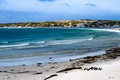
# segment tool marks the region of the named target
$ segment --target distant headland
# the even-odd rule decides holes
[[[1,22],[0,27],[67,27],[65,28],[70,27],[74,27],[89,28],[119,28],[120,26],[120,21],[110,20],[93,20],[87,19],[85,20],[69,20],[57,21],[53,22],[49,21],[43,22],[28,22],[14,23],[2,23]]]

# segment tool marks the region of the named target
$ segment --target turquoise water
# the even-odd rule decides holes
[[[118,32],[114,32],[105,30],[87,29],[77,29],[73,28],[69,29],[65,28],[1,28],[0,31],[0,61],[10,59],[23,59],[24,62],[24,59],[22,58],[34,58],[39,56],[40,61],[45,60],[43,60],[45,56],[53,57],[57,56],[62,57],[67,56],[82,55],[88,53],[86,52],[91,52],[103,50],[111,47],[118,46],[119,46],[120,42],[120,33]]]

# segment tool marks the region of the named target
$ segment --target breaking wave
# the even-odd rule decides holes
[[[14,44],[14,45],[0,45],[0,48],[17,48],[17,47],[20,48],[21,47],[21,48],[31,48],[31,47],[59,46],[59,45],[68,45],[68,44],[80,43],[80,42],[89,41],[89,40],[93,40],[93,38],[92,37],[87,39],[72,39],[72,40],[52,40],[52,41],[38,41],[38,42],[28,42],[28,43]],[[7,41],[6,44],[7,44]],[[5,43],[5,42],[4,42]]]

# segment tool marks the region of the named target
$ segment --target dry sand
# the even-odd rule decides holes
[[[50,79],[47,80],[120,80],[120,58],[112,61],[99,62],[84,66],[84,69],[87,68],[88,68],[88,69],[92,67],[96,67],[99,68],[99,67],[103,69],[101,70],[92,70],[86,71],[88,70],[77,70],[69,71],[68,73],[64,73],[58,74],[59,75]]]

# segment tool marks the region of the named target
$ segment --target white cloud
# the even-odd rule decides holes
[[[100,14],[101,11],[105,12],[109,11],[113,12],[117,12],[120,13],[120,9],[118,8],[119,6],[120,0],[108,0],[110,1],[106,0],[44,0],[46,1],[42,0],[43,1],[39,0],[6,0],[6,1],[4,0],[4,3],[0,3],[0,9],[3,10],[19,11],[30,12],[37,12],[44,13],[49,14],[47,13],[52,14],[60,13],[67,14]],[[88,4],[90,5],[91,3],[91,6],[87,6],[84,4]],[[92,6],[92,4],[96,5],[97,6]]]

